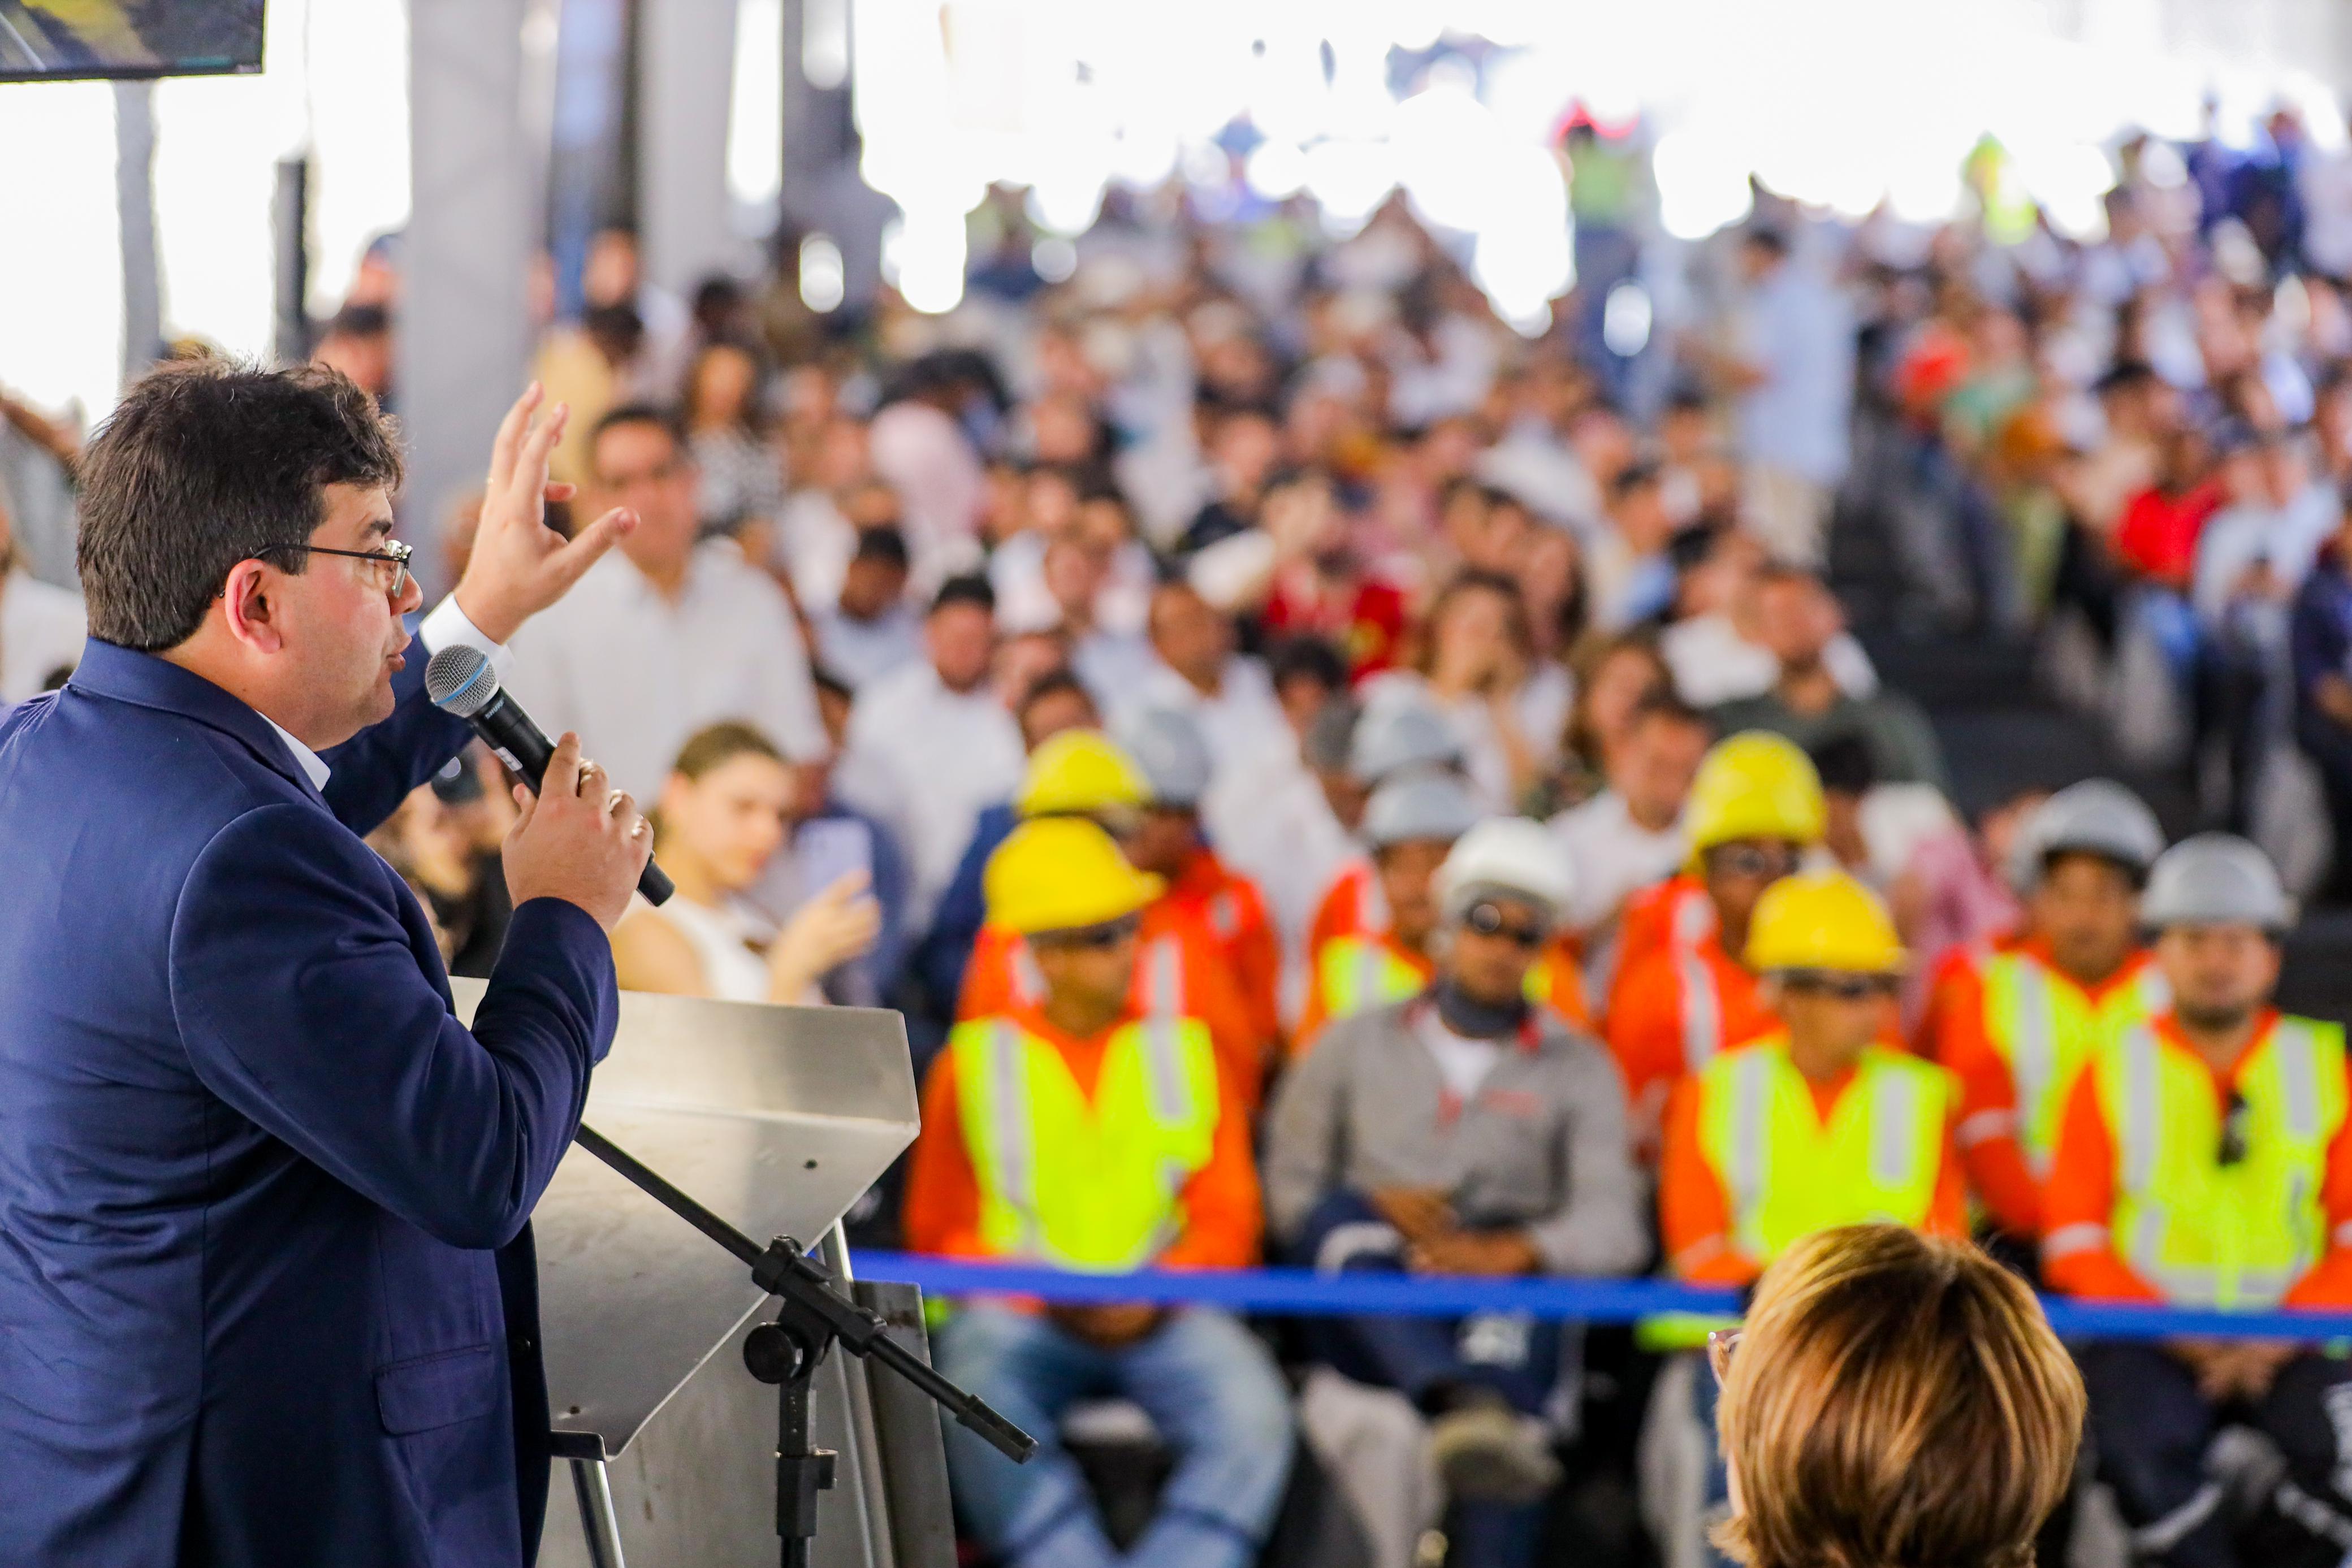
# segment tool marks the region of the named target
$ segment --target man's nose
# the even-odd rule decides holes
[[[423,598],[421,584],[413,573],[404,573],[402,585],[394,599],[395,614],[404,616],[421,608]]]

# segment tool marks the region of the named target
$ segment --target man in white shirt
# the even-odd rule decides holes
[[[910,875],[907,924],[911,930],[925,929],[985,806],[1009,797],[1019,779],[1025,756],[1017,723],[988,679],[995,649],[994,597],[984,578],[962,577],[943,583],[924,622],[925,657],[878,679],[858,693],[835,782],[841,800],[881,822],[908,854]]]
[[[1156,659],[1118,708],[1172,708],[1187,713],[1201,726],[1222,779],[1237,763],[1269,747],[1295,749],[1296,743],[1262,663],[1235,652],[1233,624],[1186,581],[1160,583],[1151,596],[1146,630]]]
[[[1592,936],[1613,922],[1629,894],[1671,875],[1689,853],[1681,823],[1682,810],[1711,733],[1703,716],[1671,693],[1660,692],[1642,699],[1630,718],[1623,737],[1602,758],[1608,789],[1551,820],[1549,826],[1575,870],[1574,890],[1562,913],[1565,925],[1586,938],[1587,951],[1593,950]]]
[[[86,616],[79,594],[38,580],[16,560],[10,515],[4,497],[0,497],[0,706],[26,700],[52,686],[79,662],[86,634]]]
[[[794,761],[819,760],[828,750],[800,630],[780,589],[725,538],[697,545],[696,475],[672,419],[651,406],[627,405],[604,416],[591,438],[586,512],[624,506],[638,514],[640,525],[552,610],[538,617],[512,647],[517,664],[508,685],[549,734],[575,729],[617,786],[646,800],[656,798],[683,741],[704,726],[727,718],[755,726]]]

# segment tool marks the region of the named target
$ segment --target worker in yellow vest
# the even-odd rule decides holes
[[[1022,823],[992,855],[983,882],[989,918],[1024,937],[1045,983],[1041,998],[958,1024],[928,1077],[906,1200],[905,1234],[916,1250],[1113,1273],[1146,1267],[1240,1267],[1255,1260],[1262,1221],[1246,1114],[1221,1080],[1207,1030],[1194,1019],[1138,1014],[1131,1002],[1140,914],[1161,892],[1160,879],[1135,871],[1096,822],[1067,816]],[[1214,1309],[1115,1304],[1025,1309],[999,1301],[960,1307],[935,1341],[940,1367],[1040,1439],[1040,1452],[1017,1467],[960,1427],[947,1431],[950,1479],[968,1529],[994,1561],[1019,1568],[1243,1568],[1257,1556],[1282,1496],[1293,1439],[1287,1389],[1265,1348],[1233,1317]],[[1146,1410],[1178,1461],[1150,1524],[1128,1553],[1114,1551],[1076,1465],[1055,1437],[1063,1412],[1077,1399],[1110,1394]]]
[[[1744,953],[1748,966],[1763,977],[1763,998],[1778,1027],[1752,1043],[1714,1058],[1677,1089],[1669,1109],[1660,1191],[1661,1219],[1669,1268],[1680,1279],[1701,1284],[1748,1285],[1793,1241],[1818,1229],[1882,1220],[1952,1237],[1966,1235],[1964,1187],[1951,1136],[1958,1100],[1950,1074],[1891,1043],[1895,995],[1906,956],[1888,914],[1875,894],[1843,872],[1799,873],[1771,884],[1756,904]]]
[[[1800,873],[1771,883],[1755,904],[1742,953],[1777,1026],[1760,1039],[1714,1057],[1675,1089],[1668,1109],[1658,1202],[1668,1270],[1688,1283],[1746,1287],[1796,1241],[1824,1228],[1883,1221],[1955,1239],[1967,1234],[1964,1183],[1952,1139],[1958,1090],[1948,1072],[1895,1045],[1896,993],[1906,956],[1884,904],[1842,871]],[[1714,1441],[1716,1380],[1700,1368],[1691,1382],[1699,1427]],[[1651,1342],[1688,1346],[1698,1337],[1680,1320],[1643,1327]],[[1712,1508],[1727,1500],[1720,1458],[1707,1469],[1706,1500]]]
[[[1384,928],[1350,931],[1324,939],[1312,954],[1308,993],[1293,1048],[1304,1051],[1328,1021],[1416,995],[1427,986],[1436,966],[1429,948],[1440,924],[1434,877],[1456,841],[1480,821],[1481,808],[1465,782],[1451,771],[1425,768],[1391,778],[1375,789],[1366,808],[1360,833],[1370,846],[1374,878],[1389,915]]]
[[[2340,1026],[2280,1014],[2270,1005],[2291,910],[2273,867],[2251,842],[2208,833],[2176,845],[2154,864],[2142,906],[2173,1001],[2167,1010],[2102,1042],[2069,1092],[2045,1196],[2044,1274],[2054,1288],[2076,1296],[2232,1311],[2290,1307],[2352,1309],[2352,1135],[2345,1039]],[[2081,1349],[2095,1448],[2140,1561],[2189,1568],[2338,1564],[2352,1542],[2352,1363],[2291,1340],[2179,1339],[2158,1343],[2102,1342]],[[2285,1469],[2263,1481],[2251,1519],[2222,1504],[2230,1448],[2214,1437],[2230,1425],[2254,1427],[2276,1446]]]
[[[1994,1227],[2019,1243],[2037,1244],[2041,1234],[2041,1183],[2048,1175],[2065,1094],[2100,1038],[2152,1017],[2169,1001],[2163,977],[2139,940],[2139,890],[2165,841],[2154,814],[2135,794],[2110,780],[2089,779],[2063,789],[2042,803],[2021,827],[2011,878],[2026,899],[2026,925],[2017,939],[1973,956],[1947,973],[1919,1043],[1923,1052],[1956,1073],[1963,1093],[1957,1142],[1969,1176]]]

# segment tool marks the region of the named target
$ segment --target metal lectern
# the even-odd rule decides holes
[[[825,1260],[848,1277],[835,1222],[916,1136],[919,1107],[902,1020],[894,1011],[772,1007],[622,992],[616,1043],[593,1077],[584,1120],[750,1237],[832,1238]],[[742,1340],[770,1300],[725,1253],[583,1148],[572,1148],[534,1213],[544,1354],[557,1455],[569,1462],[590,1564],[621,1568],[620,1533],[607,1467],[716,1353]],[[951,1551],[936,1422],[924,1404],[878,1396],[864,1385],[863,1366],[836,1366],[816,1387],[821,1426],[845,1437],[843,1515],[856,1526],[825,1562],[846,1568],[942,1568]],[[894,1335],[921,1350],[919,1301],[907,1287],[858,1287],[861,1298],[892,1322]],[[470,1022],[484,984],[454,979],[458,1015]],[[751,1383],[740,1362],[709,1372]]]

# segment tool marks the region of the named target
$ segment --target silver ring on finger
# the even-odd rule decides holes
[[[646,835],[648,826],[647,821],[640,816],[632,825],[627,835],[632,840],[642,838]]]
[[[626,801],[628,798],[625,790],[615,788],[608,792],[604,806],[606,815],[615,814]]]

